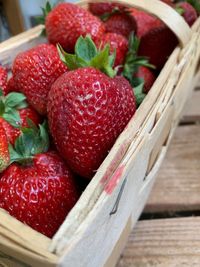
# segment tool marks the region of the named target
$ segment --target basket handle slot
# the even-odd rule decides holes
[[[179,42],[182,47],[186,46],[190,39],[192,34],[192,32],[190,28],[181,15],[178,14],[173,8],[159,0],[109,0],[109,2],[116,2],[127,5],[129,7],[134,7],[145,11],[157,17],[167,25],[176,36],[178,38]],[[90,0],[92,1],[84,0],[80,0],[76,2],[76,3],[83,7],[87,7],[88,2],[102,2],[102,0]]]

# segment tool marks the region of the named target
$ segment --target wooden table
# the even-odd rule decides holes
[[[142,216],[136,227],[133,231],[129,239],[125,249],[116,267],[200,267],[200,87],[197,87],[192,97],[188,102],[185,108],[181,122],[177,129],[165,160],[162,166],[153,190],[151,194]]]

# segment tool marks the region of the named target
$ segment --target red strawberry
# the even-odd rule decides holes
[[[4,68],[0,66],[0,87],[2,90],[4,94],[4,96],[7,92],[7,72]]]
[[[27,119],[31,120],[33,122],[37,125],[39,124],[41,120],[39,116],[36,112],[35,110],[30,107],[29,107],[19,110],[20,124],[21,127],[28,127]],[[8,140],[13,145],[17,137],[21,134],[21,130],[18,128],[16,128],[13,126],[11,124],[1,117],[0,118],[0,123],[4,128],[5,129]]]
[[[76,63],[77,67],[68,63],[68,67],[73,70],[62,75],[53,85],[49,94],[48,105],[48,116],[50,129],[56,145],[58,149],[69,165],[70,168],[80,175],[91,179],[113,145],[117,137],[123,130],[134,113],[136,108],[135,100],[132,88],[126,79],[118,76],[113,78],[115,74],[109,64],[111,60],[109,60],[109,49],[105,48],[102,52],[98,52],[88,36],[86,39],[80,38],[77,43],[76,48],[87,47],[91,47],[90,54],[87,50],[82,51],[82,57],[80,60],[82,68],[79,68],[78,58]],[[62,58],[66,57],[66,61],[75,56],[63,53]],[[83,63],[86,59],[86,55],[90,55],[85,64],[93,67],[84,67]],[[110,77],[98,70],[98,68],[106,73],[110,74]],[[80,55],[81,51],[75,52]]]
[[[0,105],[2,109],[1,111],[0,118],[0,125],[4,127],[8,140],[13,145],[16,139],[19,135],[20,135],[22,126],[23,127],[28,127],[28,121],[26,120],[30,120],[37,125],[40,123],[40,117],[35,110],[28,106],[25,100],[26,98],[23,94],[19,93],[15,93],[13,92],[5,96],[1,96],[0,101]]]
[[[89,3],[89,10],[93,15],[100,16],[105,15],[107,13],[111,13],[116,9],[120,11],[124,11],[126,8],[127,7],[123,5],[118,3],[101,2],[97,2],[93,3]]]
[[[143,11],[135,10],[137,9],[132,9],[131,14],[135,18],[137,25],[137,35],[140,39],[139,55],[148,57],[151,64],[155,65],[159,69],[161,69],[172,52],[178,43],[176,36],[173,33],[165,24],[158,19],[151,15]]]
[[[192,26],[195,21],[197,20],[198,16],[196,11],[192,5],[186,2],[183,2],[179,3],[175,6],[179,9],[177,10],[180,10],[182,15],[190,27],[191,26]]]
[[[19,92],[20,90],[21,89],[17,88],[17,84],[15,82],[13,77],[12,77],[8,80],[7,87],[7,93],[14,92]]]
[[[8,147],[8,141],[6,133],[4,128],[1,124],[0,122],[0,173],[7,168],[8,164],[9,166],[10,159]]]
[[[144,66],[140,66],[138,69],[138,70],[134,75],[134,77],[141,79],[144,81],[144,85],[143,90],[144,93],[148,93],[149,89],[150,90],[156,79],[156,78],[153,72],[148,68]]]
[[[126,54],[128,51],[128,43],[127,39],[123,36],[118,34],[112,33],[106,33],[108,34],[104,34],[102,38],[100,43],[100,47],[104,47],[107,44],[111,45],[110,46],[110,52],[113,53],[116,51],[116,58],[114,63],[114,67],[119,66],[117,65],[122,65],[124,62]]]
[[[146,96],[147,91],[150,89],[156,78],[150,68],[153,69],[156,67],[149,63],[147,58],[140,56],[138,56],[138,50],[140,46],[140,40],[133,33],[130,35],[129,42],[129,47],[128,52],[126,56],[123,68],[122,74],[130,83],[134,89],[134,90],[137,106],[139,106],[142,102]]]
[[[43,234],[49,237],[52,237],[58,229],[64,220],[70,210],[74,205],[78,199],[78,195],[75,184],[74,178],[71,173],[62,160],[55,152],[45,152],[48,148],[48,141],[44,139],[47,138],[44,127],[40,126],[40,130],[34,129],[26,129],[16,142],[15,147],[10,149],[11,161],[11,165],[2,173],[0,181],[0,207],[8,211],[13,216],[24,223]],[[12,163],[13,162],[20,162],[18,163]]]
[[[60,3],[51,11],[49,13],[46,17],[45,23],[47,36],[50,43],[56,44],[58,43],[63,46],[65,50],[70,52],[74,51],[74,47],[77,40],[80,35],[85,36],[89,33],[95,42],[100,39],[105,30],[103,23],[96,17],[86,10],[77,5],[70,3]]]
[[[47,96],[53,82],[62,74],[68,70],[61,61],[59,57],[56,49],[53,45],[47,44],[41,44],[27,51],[20,53],[16,58],[14,62],[12,70],[13,74],[13,78],[15,83],[22,93],[23,92],[26,96],[28,101],[40,114],[44,115],[46,114]]]
[[[134,18],[136,22],[136,28],[137,28],[136,32],[138,37],[140,38],[147,33],[153,28],[155,27],[159,27],[161,23],[161,21],[152,15],[149,14],[144,11],[133,8],[131,8],[130,11],[130,13]]]
[[[130,13],[116,13],[109,17],[107,21],[105,23],[106,32],[110,32],[120,34],[126,37],[127,38],[129,37],[130,33],[136,30],[136,23],[133,17],[128,14]]]

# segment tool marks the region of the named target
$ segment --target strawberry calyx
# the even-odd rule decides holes
[[[130,35],[129,40],[129,49],[125,59],[125,61],[122,74],[130,83],[133,88],[134,88],[134,92],[136,97],[136,102],[138,106],[139,106],[145,97],[146,95],[143,90],[144,86],[144,80],[135,76],[134,74],[137,73],[138,70],[140,66],[149,67],[147,68],[155,69],[155,65],[150,64],[147,57],[139,56],[138,55],[138,51],[140,43],[140,39],[136,37],[133,31]]]
[[[185,11],[184,9],[177,4],[175,8],[175,9],[177,12],[178,13],[181,15],[183,15]]]
[[[37,21],[39,24],[43,24],[44,26],[46,18],[48,14],[52,11],[53,7],[51,5],[49,1],[47,1],[45,7],[40,8],[42,9],[42,15],[38,17],[37,16]]]
[[[21,119],[19,114],[19,110],[27,107],[28,105],[26,101],[26,97],[22,93],[18,93],[14,92],[10,93],[5,96],[4,97],[3,92],[1,88],[0,91],[0,117],[1,117],[14,127],[17,128],[21,128]]]
[[[106,21],[111,17],[113,16],[111,15],[122,13],[120,9],[118,8],[120,7],[114,7],[111,12],[107,12],[101,15],[100,18],[101,20],[105,22]]]
[[[25,127],[21,129],[21,134],[16,140],[14,145],[13,147],[10,143],[9,145],[10,163],[11,165],[14,161],[25,166],[31,164],[35,156],[35,155],[47,152],[49,148],[49,137],[47,127],[47,123],[46,121],[38,127],[29,119],[27,119],[27,120],[29,127]]]
[[[80,36],[77,41],[75,47],[75,54],[70,54],[64,51],[64,50],[59,43],[57,47],[60,58],[64,64],[66,64],[69,69],[73,70],[84,67],[93,67],[100,70],[101,71],[107,75],[112,78],[116,76],[117,72],[117,71],[113,69],[113,67],[116,55],[116,52],[110,55],[110,47],[108,43],[102,50],[97,48],[95,44],[91,38],[90,35],[88,35],[85,37]]]

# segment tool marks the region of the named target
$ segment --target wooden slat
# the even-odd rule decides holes
[[[198,90],[194,91],[194,92],[191,98],[185,106],[183,114],[184,114],[182,119],[181,121],[185,123],[196,122],[200,122],[200,91],[198,87]]]
[[[200,125],[193,125],[189,126],[182,126],[177,129],[173,140],[171,144],[168,152],[164,162],[158,175],[156,182],[149,199],[146,207],[144,212],[163,212],[172,211],[195,210],[199,209],[200,205]]]
[[[189,218],[168,219],[140,221],[131,235],[124,251],[116,267],[191,267],[200,267],[200,217],[193,217]]]

